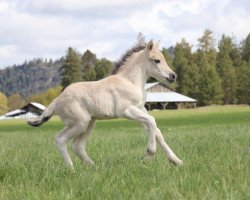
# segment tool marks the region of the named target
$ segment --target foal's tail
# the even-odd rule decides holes
[[[51,118],[55,109],[55,105],[56,105],[57,98],[55,99],[54,99],[50,105],[43,111],[42,115],[36,118],[37,119],[29,120],[27,122],[28,124],[35,127],[39,127],[40,126]]]

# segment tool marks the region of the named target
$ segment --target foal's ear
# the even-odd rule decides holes
[[[147,43],[147,48],[149,51],[153,49],[154,47],[154,43],[152,38],[148,44]]]

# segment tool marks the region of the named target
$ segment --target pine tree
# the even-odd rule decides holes
[[[91,52],[90,50],[86,50],[81,58],[82,65],[83,79],[89,81],[87,80],[92,80],[96,75],[93,74],[95,73],[93,69],[95,67],[97,60],[96,55]],[[92,76],[93,77],[88,77],[88,76]]]
[[[171,69],[173,65],[173,58],[170,54],[168,50],[168,49],[163,47],[161,52],[162,52],[163,55],[166,61],[166,62]]]
[[[203,31],[203,35],[202,37],[198,39],[199,44],[198,45],[200,50],[205,51],[203,52],[207,53],[212,50],[214,50],[214,48],[215,44],[214,46],[215,40],[213,34],[213,32],[211,30],[207,29],[205,29],[204,33]]]
[[[210,65],[215,65],[216,61],[216,56],[215,41],[212,30],[207,29],[203,32],[203,36],[200,38],[198,38],[198,42],[199,42],[198,46],[201,51],[205,52],[207,60]]]
[[[244,41],[243,46],[243,50],[242,55],[243,53],[243,58],[248,64],[250,61],[250,32],[247,37]]]
[[[240,67],[242,62],[242,55],[240,46],[237,43],[236,45],[235,39],[233,40],[232,38],[232,48],[230,52],[229,51],[229,55],[233,63],[233,65],[236,69]]]
[[[64,88],[71,84],[72,83],[83,81],[81,70],[81,61],[79,53],[75,50],[73,48],[69,47],[67,53],[65,61],[62,67],[62,80],[61,84],[63,88]]]
[[[250,63],[250,34],[248,34],[247,38],[243,41],[242,54],[242,62],[239,68],[236,69],[237,74],[237,78],[238,82],[237,85],[237,89],[236,94],[237,92],[237,97],[238,103],[243,104],[248,104],[250,105]]]
[[[199,48],[196,55],[196,61],[200,77],[199,82],[199,102],[197,102],[201,105],[216,104],[220,104],[223,93],[222,94],[221,82],[220,78],[216,70],[216,51],[214,45],[214,39],[212,31],[206,29],[202,37],[198,39],[199,43]]]
[[[217,70],[219,73],[221,79],[222,85],[222,89],[224,94],[223,99],[224,103],[227,104],[235,103],[236,97],[236,87],[237,89],[236,74],[235,68],[233,65],[233,61],[230,56],[230,55],[234,48],[233,43],[231,38],[224,35],[223,35],[219,43],[219,51],[217,57]]]
[[[250,62],[243,61],[241,65],[237,70],[238,85],[237,90],[237,97],[238,103],[243,104],[248,104],[250,105],[250,70]]]
[[[198,104],[202,106],[206,105],[215,104],[219,104],[221,103],[222,93],[221,86],[221,82],[217,72],[214,66],[210,64],[209,65],[208,59],[206,56],[206,52],[201,51],[203,50],[198,50],[196,56],[196,61],[199,71],[200,76],[199,83],[199,85]]]
[[[193,56],[191,50],[191,46],[184,40],[186,39],[182,39],[181,43],[177,43],[174,50],[174,56],[173,65],[178,77],[177,78],[177,91],[183,94],[196,98],[198,97],[198,86],[199,76],[197,67],[195,63],[194,62]]]

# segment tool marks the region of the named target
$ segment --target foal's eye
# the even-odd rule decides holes
[[[160,60],[156,59],[153,61],[157,64],[161,63],[160,62]]]

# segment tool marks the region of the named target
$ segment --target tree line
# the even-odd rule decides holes
[[[101,79],[107,76],[113,65],[113,63],[105,58],[99,59],[97,59],[96,55],[89,50],[88,50],[82,55],[79,53],[74,49],[70,47],[69,47],[67,51],[66,58],[64,63],[62,67],[62,75],[61,73],[62,79],[61,84],[63,88],[64,88],[71,84],[71,83],[83,81],[93,81]]]
[[[198,100],[198,105],[223,104],[250,104],[250,34],[246,37],[247,38],[238,45],[233,38],[223,34],[216,49],[215,44],[215,40],[212,31],[206,29],[203,34],[202,37],[198,38],[198,47],[196,51],[192,52],[192,46],[184,39],[174,47],[174,53],[172,59],[169,59],[169,62],[177,73],[178,75],[176,90],[185,95],[190,96]]]
[[[22,65],[9,67],[3,70],[0,70],[0,81],[1,85],[0,90],[0,115],[13,110],[20,108],[29,102],[37,102],[46,106],[49,105],[52,100],[58,96],[65,87],[72,83],[82,81],[92,81],[101,79],[107,76],[113,64],[112,62],[104,58],[98,59],[95,54],[88,50],[82,55],[72,48],[70,46],[67,51],[66,56],[55,61],[49,60],[49,61],[41,59],[34,59],[28,62],[26,61]],[[6,92],[1,92],[1,89]]]
[[[250,104],[250,33],[246,38],[238,44],[235,39],[229,36],[223,35],[222,36],[216,48],[213,32],[207,28],[198,40],[198,48],[193,52],[192,47],[184,38],[173,47],[167,48],[162,47],[162,52],[167,62],[178,75],[177,82],[173,87],[178,92],[196,99],[199,106],[214,104]],[[112,62],[105,59],[98,61],[95,55],[89,51],[86,51],[81,57],[76,50],[69,48],[67,52],[62,74],[62,87],[64,88],[73,82],[98,80],[108,74],[108,72],[112,66]],[[137,42],[145,42],[144,34],[138,33]]]
[[[61,58],[54,61],[45,59],[37,58],[33,59],[29,61],[26,61],[22,64],[18,65],[14,65],[0,70],[0,92],[4,93],[7,97],[18,92],[22,97],[26,97],[32,94],[44,92],[51,87],[54,87],[60,84],[61,80],[60,69],[64,61],[64,57]]]
[[[174,46],[167,48],[163,47],[162,52],[167,62],[178,75],[177,82],[171,86],[178,92],[191,97],[197,99],[199,106],[214,104],[250,104],[250,34],[241,42],[237,43],[235,38],[223,34],[217,45],[216,45],[212,30],[206,29],[203,34],[198,40],[198,45],[196,49],[184,39],[184,38]],[[20,66],[15,66],[0,71],[0,80],[1,84],[0,91],[0,115],[8,110],[13,110],[30,101],[34,101],[47,105],[60,93],[62,89],[75,82],[84,81],[94,81],[108,76],[111,69],[114,63],[106,58],[98,59],[95,54],[88,50],[81,55],[76,49],[69,47],[64,57],[54,62],[52,60],[44,61],[40,59],[36,59]],[[57,77],[54,81],[52,86],[46,88],[42,87],[44,81],[51,80],[53,76]],[[140,33],[137,38],[137,42],[141,42],[145,40],[144,36]],[[14,79],[19,79],[15,82],[11,81],[13,76],[12,69],[16,69]],[[44,71],[44,69],[52,69],[53,73],[50,71]],[[38,90],[31,91],[36,85]],[[21,76],[16,72],[21,69]],[[30,79],[37,82],[29,83]],[[24,66],[33,66],[28,69]],[[30,86],[30,91],[26,91]],[[35,80],[38,75],[39,79]],[[8,87],[13,90],[8,90]]]

